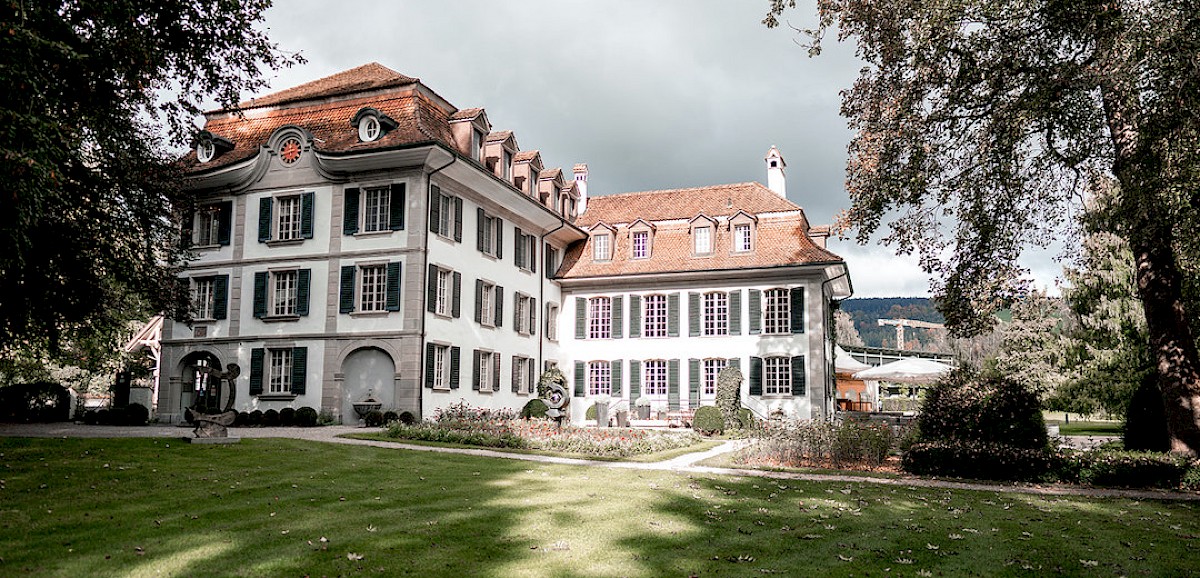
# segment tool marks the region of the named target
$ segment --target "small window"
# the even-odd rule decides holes
[[[222,219],[229,219],[221,213],[221,205],[209,205],[200,208],[196,211],[193,239],[193,243],[198,247],[215,246],[221,244],[221,237]]]
[[[368,114],[362,117],[358,126],[360,140],[364,142],[371,142],[377,140],[382,133],[381,126],[379,120],[376,116]]]
[[[494,382],[497,376],[493,374],[493,369],[497,364],[496,359],[497,353],[493,352],[479,351],[477,355],[476,376],[479,391],[484,392],[489,392],[494,391]]]
[[[588,300],[588,320],[589,324],[588,339],[607,339],[611,337],[612,325],[612,306],[610,297],[593,297]]]
[[[607,361],[592,361],[588,363],[588,396],[611,395],[612,391],[611,376],[611,364]]]
[[[515,330],[522,335],[529,335],[536,322],[536,318],[531,308],[532,297],[521,293],[514,293],[515,305],[514,319],[515,323]]]
[[[292,383],[293,351],[290,347],[281,349],[268,349],[269,354],[268,387],[267,394],[290,394],[292,390]]]
[[[790,291],[784,287],[765,290],[764,334],[787,334],[791,332],[790,321]]]
[[[649,396],[666,396],[668,392],[668,384],[667,361],[663,360],[649,360],[644,363],[643,370],[643,394]]]
[[[291,195],[276,198],[277,207],[275,221],[276,239],[281,241],[288,240],[301,239],[302,200],[300,195]]]
[[[360,266],[360,279],[359,310],[365,312],[377,312],[386,310],[387,280],[386,265]]]
[[[534,359],[522,356],[513,356],[513,370],[512,380],[514,392],[520,394],[526,394],[533,393],[534,389],[533,385],[534,371]]]
[[[484,141],[485,136],[483,132],[477,129],[472,131],[472,158],[478,162],[483,162],[483,152],[485,140]]]
[[[205,140],[198,143],[196,148],[197,160],[201,163],[206,163],[210,161],[214,158],[216,151],[215,144],[210,140]]]
[[[438,268],[436,272],[435,305],[434,311],[437,315],[444,316],[448,316],[451,314],[450,301],[452,286],[452,271]]]
[[[432,384],[434,389],[445,390],[450,389],[450,347],[445,345],[431,344],[430,348],[433,357],[432,368],[433,366]]]
[[[649,235],[648,231],[636,231],[632,233],[632,259],[643,259],[648,258],[650,254],[649,241]]]
[[[739,224],[734,226],[734,252],[748,252],[753,249],[752,238],[752,230],[750,224]]]
[[[789,357],[768,357],[764,359],[764,395],[791,395],[791,361]]]
[[[512,181],[512,174],[513,154],[507,150],[503,150],[502,169],[502,175],[505,180]]]
[[[593,237],[594,245],[594,254],[593,259],[596,261],[607,261],[611,260],[611,236],[606,233],[597,235]]]
[[[363,221],[362,230],[367,233],[391,230],[390,222],[391,212],[391,192],[390,187],[374,187],[364,189],[362,195],[363,212]]]
[[[547,304],[546,319],[546,336],[549,341],[558,341],[557,325],[558,326],[559,307],[554,304]]]
[[[719,373],[727,366],[727,360],[722,358],[712,358],[703,360],[703,366],[702,387],[701,392],[704,397],[715,397],[716,393],[717,380]]]
[[[480,316],[480,323],[489,327],[497,325],[496,320],[496,307],[495,302],[496,290],[496,286],[491,283],[480,281],[479,298],[477,305]]]
[[[298,301],[298,270],[271,272],[272,289],[271,294],[270,312],[271,316],[293,316],[298,315],[297,305]]]
[[[698,255],[707,255],[712,253],[712,228],[707,226],[697,227],[693,231],[694,237],[694,252]]]

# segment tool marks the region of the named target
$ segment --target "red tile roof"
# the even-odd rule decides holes
[[[579,217],[577,224],[585,228],[598,221],[603,220],[610,223],[627,223],[639,218],[649,221],[657,221],[675,219],[690,219],[701,213],[711,217],[728,216],[742,210],[752,214],[771,212],[800,211],[800,207],[775,193],[758,182],[743,183],[693,188],[626,193],[592,197],[588,201],[586,212]]]
[[[484,109],[480,108],[469,108],[460,110],[449,116],[449,120],[453,121],[468,120],[474,119],[484,112]]]
[[[403,75],[376,62],[372,62],[358,67],[244,102],[238,105],[243,108],[275,106],[287,103],[335,96],[363,91],[394,87],[418,82],[418,79]]]

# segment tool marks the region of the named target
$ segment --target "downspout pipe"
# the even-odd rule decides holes
[[[831,373],[826,378],[826,400],[833,400],[832,405],[827,401],[827,413],[828,419],[832,419],[836,409],[836,347],[837,343],[835,325],[832,313],[840,308],[840,302],[853,296],[853,286],[848,284],[850,295],[841,300],[831,300],[830,313],[827,323],[827,332],[828,340],[834,346],[831,350],[833,354],[832,367],[826,367],[826,371]],[[843,264],[843,270],[841,274],[827,279],[821,284],[823,298],[828,284],[849,275],[848,267]],[[830,387],[832,383],[835,394],[831,397]]]
[[[546,264],[543,257],[543,274],[539,284],[539,302],[543,308],[547,307],[544,295],[546,282],[550,280],[552,272],[546,269]],[[545,327],[539,334],[541,335],[538,341],[538,367],[544,371],[544,345],[547,338]],[[566,227],[565,219],[560,221],[559,225],[555,228],[543,234],[539,237],[539,247],[544,257],[545,253],[545,239],[550,235]],[[562,305],[560,302],[560,312]],[[544,320],[545,316],[540,316]]]
[[[427,333],[426,323],[428,303],[420,311],[420,342],[418,347],[419,367],[423,377],[428,377],[423,375],[426,364],[425,358]],[[425,222],[425,236],[420,274],[425,276],[428,270],[430,239],[430,231],[429,222]],[[451,160],[444,165],[429,172],[426,176],[426,194],[424,198],[428,199],[433,176],[439,172],[458,162],[458,155],[452,154]],[[424,379],[417,383],[419,412],[423,414]],[[428,220],[429,208],[427,206],[425,214]],[[426,278],[426,288],[430,281]],[[428,294],[423,289],[421,293]]]

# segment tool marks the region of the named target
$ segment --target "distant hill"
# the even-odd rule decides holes
[[[943,323],[944,319],[929,298],[897,297],[893,298],[856,298],[842,301],[840,308],[851,316],[860,335],[867,346],[896,348],[896,331],[894,326],[879,326],[877,320],[882,319],[911,319],[939,323]],[[905,340],[911,349],[935,350],[930,330],[918,329],[906,329]]]

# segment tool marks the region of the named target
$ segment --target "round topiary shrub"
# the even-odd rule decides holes
[[[368,427],[380,427],[383,423],[383,413],[379,410],[373,410],[364,415],[364,421]]]
[[[520,417],[524,419],[537,418],[545,418],[548,408],[544,401],[535,398],[528,401],[523,407],[520,412]]]
[[[261,422],[263,426],[270,427],[277,426],[279,423],[279,414],[277,410],[273,409],[269,409],[263,412]]]
[[[279,410],[279,422],[281,426],[289,427],[295,425],[295,421],[296,409],[289,407]]]
[[[140,404],[134,403],[124,407],[124,424],[134,426],[143,426],[148,423],[150,415],[149,409]]]
[[[250,426],[258,426],[263,423],[263,419],[264,413],[260,410],[254,410],[249,413],[247,423]]]
[[[415,417],[410,411],[404,411],[399,414],[399,421],[406,425],[412,425],[416,421]]]
[[[305,406],[300,408],[296,412],[296,424],[301,427],[312,427],[316,426],[318,419],[318,413],[314,408]]]
[[[389,410],[383,413],[383,423],[386,424],[391,423],[396,421],[400,418],[395,410]]]
[[[721,409],[714,406],[702,406],[695,411],[693,418],[692,425],[694,430],[704,435],[710,435],[723,433],[725,425],[725,419]]]
[[[917,421],[920,441],[974,441],[1030,449],[1046,448],[1049,442],[1038,396],[1031,388],[1019,382],[995,375],[982,375],[970,369],[959,369],[946,376],[929,391],[922,405]]]
[[[239,411],[235,419],[234,426],[239,427],[245,427],[249,425],[249,414],[244,411]]]
[[[596,407],[594,404],[591,406],[589,406],[585,413],[585,419],[590,421],[591,420],[597,420],[597,412]]]

